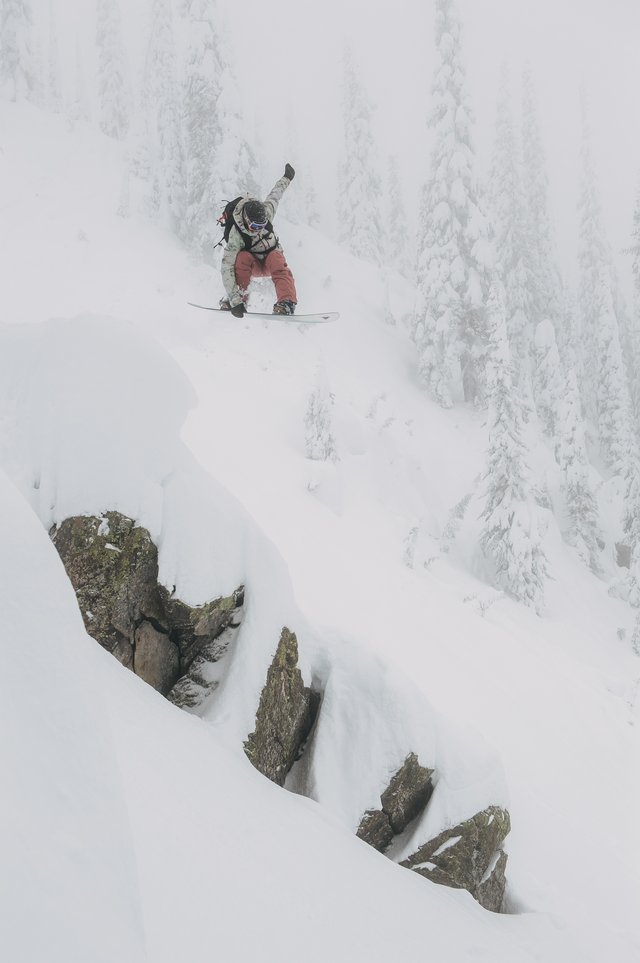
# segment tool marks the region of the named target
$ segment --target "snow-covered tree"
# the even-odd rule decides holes
[[[632,443],[632,432],[630,418],[630,403],[619,339],[619,333],[609,280],[605,271],[596,290],[595,310],[598,322],[597,335],[597,346],[599,362],[596,399],[598,418],[598,432],[602,457],[614,474],[623,474]]]
[[[632,650],[636,656],[640,656],[640,612],[637,614],[635,619],[631,642]]]
[[[612,271],[612,287],[615,313],[618,322],[619,338],[626,380],[631,408],[632,429],[637,435],[640,427],[640,317],[634,308],[630,309],[623,294],[619,278],[614,264]]]
[[[533,278],[529,263],[526,212],[518,147],[511,111],[508,72],[504,66],[496,120],[496,132],[490,180],[490,196],[492,220],[495,233],[496,258],[505,289],[507,317],[507,331],[520,389],[525,395],[529,393],[530,358],[533,330],[532,319],[533,311],[532,300]]]
[[[332,433],[331,415],[332,399],[324,369],[320,365],[316,371],[315,386],[309,398],[305,418],[305,450],[308,459],[324,461],[329,460],[335,461],[337,457],[334,439]]]
[[[633,604],[640,606],[640,461],[636,458],[630,458],[628,464],[625,482],[623,521],[623,527],[625,543],[629,546],[631,553],[631,562],[628,581]]]
[[[351,53],[347,50],[344,55],[343,104],[344,138],[343,158],[339,168],[338,208],[339,237],[342,244],[356,256],[378,265],[383,262],[383,246],[384,232],[380,208],[381,182],[377,169],[376,152],[371,126],[371,110],[366,93],[358,75]]]
[[[606,239],[591,153],[586,117],[583,111],[584,128],[582,152],[583,177],[579,208],[580,216],[580,234],[579,257],[580,276],[579,295],[580,333],[579,337],[583,400],[586,410],[597,426],[601,452],[604,461],[614,474],[623,474],[632,443],[631,407],[620,343],[620,333],[615,308],[614,285],[610,250]]]
[[[225,63],[221,80],[221,90],[216,107],[219,127],[222,134],[216,157],[216,165],[223,197],[230,198],[241,193],[259,194],[259,188],[256,178],[258,166],[254,150],[244,134],[244,119],[240,92],[233,72],[229,63]]]
[[[97,24],[96,41],[98,49],[98,75],[99,121],[102,131],[109,136],[118,139],[124,139],[129,131],[131,114],[131,94],[127,61],[122,34],[120,12],[117,0],[97,0]]]
[[[565,386],[561,362],[556,341],[554,325],[547,319],[537,325],[534,337],[534,357],[533,388],[537,412],[544,431],[550,439],[555,439],[558,419],[558,410]]]
[[[600,555],[603,542],[599,524],[598,511],[589,476],[589,466],[584,435],[584,426],[577,380],[574,369],[569,368],[566,372],[562,394],[556,399],[555,420],[556,456],[562,475],[562,488],[565,505],[566,526],[564,533],[565,540],[577,549],[580,556],[596,575],[601,573]]]
[[[488,321],[491,340],[487,372],[487,388],[489,400],[489,434],[486,471],[483,477],[486,483],[481,546],[485,555],[492,561],[499,586],[512,596],[539,611],[542,604],[547,565],[539,529],[537,509],[531,497],[525,447],[522,436],[522,420],[519,397],[513,386],[513,368],[508,343],[504,294],[501,284],[496,281],[491,287],[487,304]]]
[[[634,282],[634,301],[632,309],[628,314],[623,344],[633,409],[635,430],[640,432],[640,188],[637,193],[633,217],[632,232],[632,245],[629,252],[632,257],[632,267]]]
[[[493,256],[487,220],[483,211],[475,169],[476,163],[472,137],[473,116],[466,88],[465,72],[461,57],[461,24],[454,0],[436,0],[437,63],[432,88],[433,106],[429,123],[435,135],[429,177],[422,193],[418,245],[417,274],[419,291],[414,326],[414,338],[418,353],[418,366],[422,382],[441,405],[450,407],[455,396],[463,395],[467,401],[482,401],[484,389],[484,365],[487,343],[485,302],[489,285]]]
[[[528,68],[523,75],[523,100],[522,145],[524,190],[527,219],[528,266],[531,272],[531,319],[534,328],[541,320],[548,318],[557,323],[561,313],[560,298],[560,278],[555,261],[553,231],[549,200],[549,186],[544,149],[539,124],[532,71]]]
[[[150,30],[144,68],[142,94],[143,112],[146,128],[143,152],[138,154],[138,166],[143,167],[142,157],[146,154],[147,177],[153,182],[153,193],[159,210],[164,209],[171,227],[176,230],[184,215],[183,164],[181,144],[181,127],[179,113],[179,95],[176,64],[175,31],[170,0],[152,0]]]
[[[396,155],[390,155],[388,165],[388,173],[387,177],[388,189],[387,193],[388,201],[386,216],[387,223],[386,240],[386,263],[392,264],[399,272],[408,277],[412,274],[414,266],[410,253],[407,218],[398,169],[398,164]]]
[[[556,330],[556,339],[562,363],[565,370],[573,369],[577,378],[579,367],[579,351],[577,322],[578,312],[575,294],[568,287],[566,283],[562,282],[560,290],[560,313]]]
[[[217,33],[217,8],[214,0],[189,0],[187,11],[188,25],[187,54],[183,85],[183,129],[185,208],[180,234],[190,246],[202,254],[217,241],[216,212],[222,209],[222,198],[214,164],[214,160],[221,137],[216,115],[216,106],[220,92],[220,81],[222,66]]]
[[[223,58],[223,27],[217,3],[213,0],[188,0],[187,9],[188,26],[187,51],[182,97],[185,209],[180,233],[193,249],[203,254],[210,251],[218,238],[217,216],[222,210],[225,201],[243,193],[256,191],[254,154],[243,135],[244,127],[237,88],[230,68]]]
[[[30,3],[26,0],[3,0],[0,4],[0,90],[5,98],[14,101],[33,98],[36,85],[36,73],[34,64],[32,31],[33,21]]]

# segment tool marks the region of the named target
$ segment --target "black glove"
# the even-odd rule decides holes
[[[238,318],[242,318],[246,312],[246,307],[244,302],[240,302],[240,303],[236,305],[231,307],[231,311],[232,315]]]
[[[291,181],[295,178],[295,171],[291,165],[288,162],[285,166],[284,178],[285,177]]]

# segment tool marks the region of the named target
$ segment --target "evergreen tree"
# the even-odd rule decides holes
[[[398,164],[396,155],[390,155],[388,165],[388,187],[387,230],[386,255],[385,262],[392,265],[407,278],[412,274],[413,266],[409,259],[409,250],[407,228],[407,219],[398,170]]]
[[[176,64],[175,33],[170,0],[152,0],[150,31],[143,76],[143,114],[147,128],[145,149],[146,165],[139,151],[137,162],[137,167],[147,166],[148,176],[154,183],[153,193],[159,211],[164,209],[172,228],[177,229],[184,215],[183,170],[178,102],[178,89]]]
[[[538,415],[544,432],[552,439],[556,439],[558,424],[558,411],[564,388],[562,367],[556,341],[554,326],[548,319],[539,323],[535,331],[534,344],[534,362],[533,387]]]
[[[493,561],[499,586],[512,596],[539,611],[542,604],[547,565],[539,531],[536,507],[530,496],[525,447],[522,438],[522,419],[518,394],[513,389],[513,375],[506,328],[506,313],[503,290],[497,282],[492,285],[487,305],[488,321],[491,340],[488,365],[489,435],[487,459],[485,505],[482,514],[484,525],[481,536],[481,544],[484,554]]]
[[[624,508],[623,517],[623,527],[626,543],[632,548],[636,545],[640,545],[640,463],[637,458],[629,458],[628,467],[625,479]]]
[[[577,319],[578,311],[575,297],[563,282],[560,289],[560,309],[559,322],[556,332],[558,348],[563,366],[565,370],[573,369],[577,376],[579,365],[579,351],[577,325]]]
[[[623,295],[617,272],[613,264],[612,269],[612,287],[615,313],[618,323],[619,339],[627,388],[628,388],[632,429],[637,435],[640,424],[640,381],[639,377],[640,353],[640,331],[636,311],[630,310]]]
[[[220,84],[220,94],[216,107],[219,128],[221,135],[216,158],[216,167],[223,198],[229,198],[241,193],[259,194],[260,190],[256,178],[258,166],[254,150],[244,134],[244,119],[240,93],[230,64],[225,62]]]
[[[495,235],[496,256],[505,288],[508,336],[520,389],[525,397],[529,394],[530,360],[533,329],[532,322],[533,308],[532,301],[533,277],[529,264],[526,214],[520,161],[510,105],[510,92],[506,67],[504,67],[496,121],[496,133],[490,181],[491,212]]]
[[[129,130],[131,111],[131,93],[129,83],[127,60],[122,36],[120,11],[117,0],[97,0],[97,27],[96,40],[98,48],[98,73],[99,121],[102,131],[109,136],[120,140],[125,138]]]
[[[617,320],[614,308],[608,273],[604,271],[596,291],[595,311],[598,321],[597,333],[598,367],[596,402],[598,418],[598,432],[602,457],[613,474],[623,474],[632,445],[632,435],[630,419],[630,403],[620,345]]]
[[[305,419],[305,451],[308,459],[323,461],[330,460],[335,461],[337,457],[331,425],[331,414],[332,400],[325,372],[323,368],[319,366],[316,373],[316,383],[314,389],[309,398]]]
[[[596,575],[601,574],[600,554],[603,541],[599,525],[597,504],[589,481],[589,466],[584,437],[584,425],[576,376],[573,369],[568,369],[565,378],[563,391],[556,401],[556,456],[562,475],[562,488],[564,497],[567,526],[564,536],[568,543],[576,548],[580,556]]]
[[[485,302],[489,285],[493,254],[489,240],[489,229],[482,208],[475,170],[475,157],[471,133],[473,117],[466,89],[465,73],[461,59],[461,25],[454,0],[436,0],[436,38],[438,57],[432,88],[433,106],[429,122],[435,134],[429,177],[422,194],[417,269],[419,291],[413,336],[418,350],[418,366],[423,383],[441,405],[450,407],[455,396],[464,395],[465,400],[480,402],[484,391],[484,369],[487,341]]]
[[[640,612],[637,614],[635,619],[633,632],[631,641],[632,649],[635,655],[640,657]]]
[[[189,0],[186,9],[188,21],[187,60],[184,71],[183,104],[183,130],[185,209],[180,231],[182,238],[195,250],[202,254],[213,248],[217,238],[217,228],[214,213],[221,208],[222,195],[219,188],[214,162],[221,135],[217,122],[216,106],[220,92],[220,80],[222,69],[216,22],[217,10],[214,0]]]
[[[36,74],[33,55],[32,24],[32,12],[28,0],[3,0],[0,4],[0,90],[4,97],[12,101],[27,99],[34,99],[36,84]]]
[[[582,151],[583,177],[579,209],[580,213],[580,235],[579,258],[580,275],[579,296],[580,326],[580,363],[583,403],[588,414],[597,426],[601,452],[604,461],[614,474],[623,474],[632,442],[630,400],[620,345],[620,333],[615,308],[611,255],[605,236],[601,210],[591,155],[589,136],[583,107],[584,126]]]
[[[338,206],[338,216],[341,243],[356,256],[378,265],[383,263],[383,229],[379,203],[382,192],[380,179],[376,167],[376,154],[371,126],[371,108],[355,67],[351,54],[347,50],[344,57],[343,101],[344,131],[344,146],[343,159],[339,169]]]
[[[525,208],[527,213],[527,227],[528,265],[531,272],[531,319],[534,328],[540,321],[548,318],[557,322],[560,316],[560,277],[555,263],[552,221],[549,208],[549,187],[545,155],[539,125],[532,73],[528,68],[523,76],[523,113],[522,140]]]
[[[187,59],[185,68],[182,99],[185,209],[179,233],[192,248],[202,254],[211,253],[217,239],[216,212],[223,210],[223,202],[239,194],[256,192],[257,187],[254,176],[256,165],[254,154],[243,136],[243,123],[237,90],[231,70],[223,58],[222,24],[215,0],[188,0],[187,8],[188,24]]]
[[[626,334],[625,352],[636,434],[640,429],[640,188],[637,194],[633,217],[632,232],[632,246],[629,252],[632,256],[632,267],[634,283],[634,299],[633,308],[628,316]]]
[[[630,549],[630,564],[628,573],[616,593],[627,599],[633,606],[640,607],[640,461],[636,454],[628,457],[625,479],[622,525],[625,543]]]

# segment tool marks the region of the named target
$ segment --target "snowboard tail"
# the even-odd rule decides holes
[[[324,323],[336,320],[340,317],[338,312],[326,312],[309,314],[291,315],[284,315],[268,313],[252,312],[248,311],[243,317],[250,318],[281,321],[292,323]],[[217,307],[202,305],[191,302],[187,302],[189,306],[222,314],[233,317],[230,311],[221,309]]]

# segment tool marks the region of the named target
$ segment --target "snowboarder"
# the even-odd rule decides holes
[[[287,162],[284,174],[276,183],[264,202],[249,196],[239,198],[230,215],[233,221],[230,229],[225,228],[225,237],[227,244],[222,260],[222,280],[228,296],[220,301],[220,309],[230,311],[236,318],[245,315],[250,281],[254,277],[271,277],[275,287],[277,300],[273,307],[273,314],[294,315],[297,297],[294,279],[271,223],[283,194],[295,176],[295,170]]]

